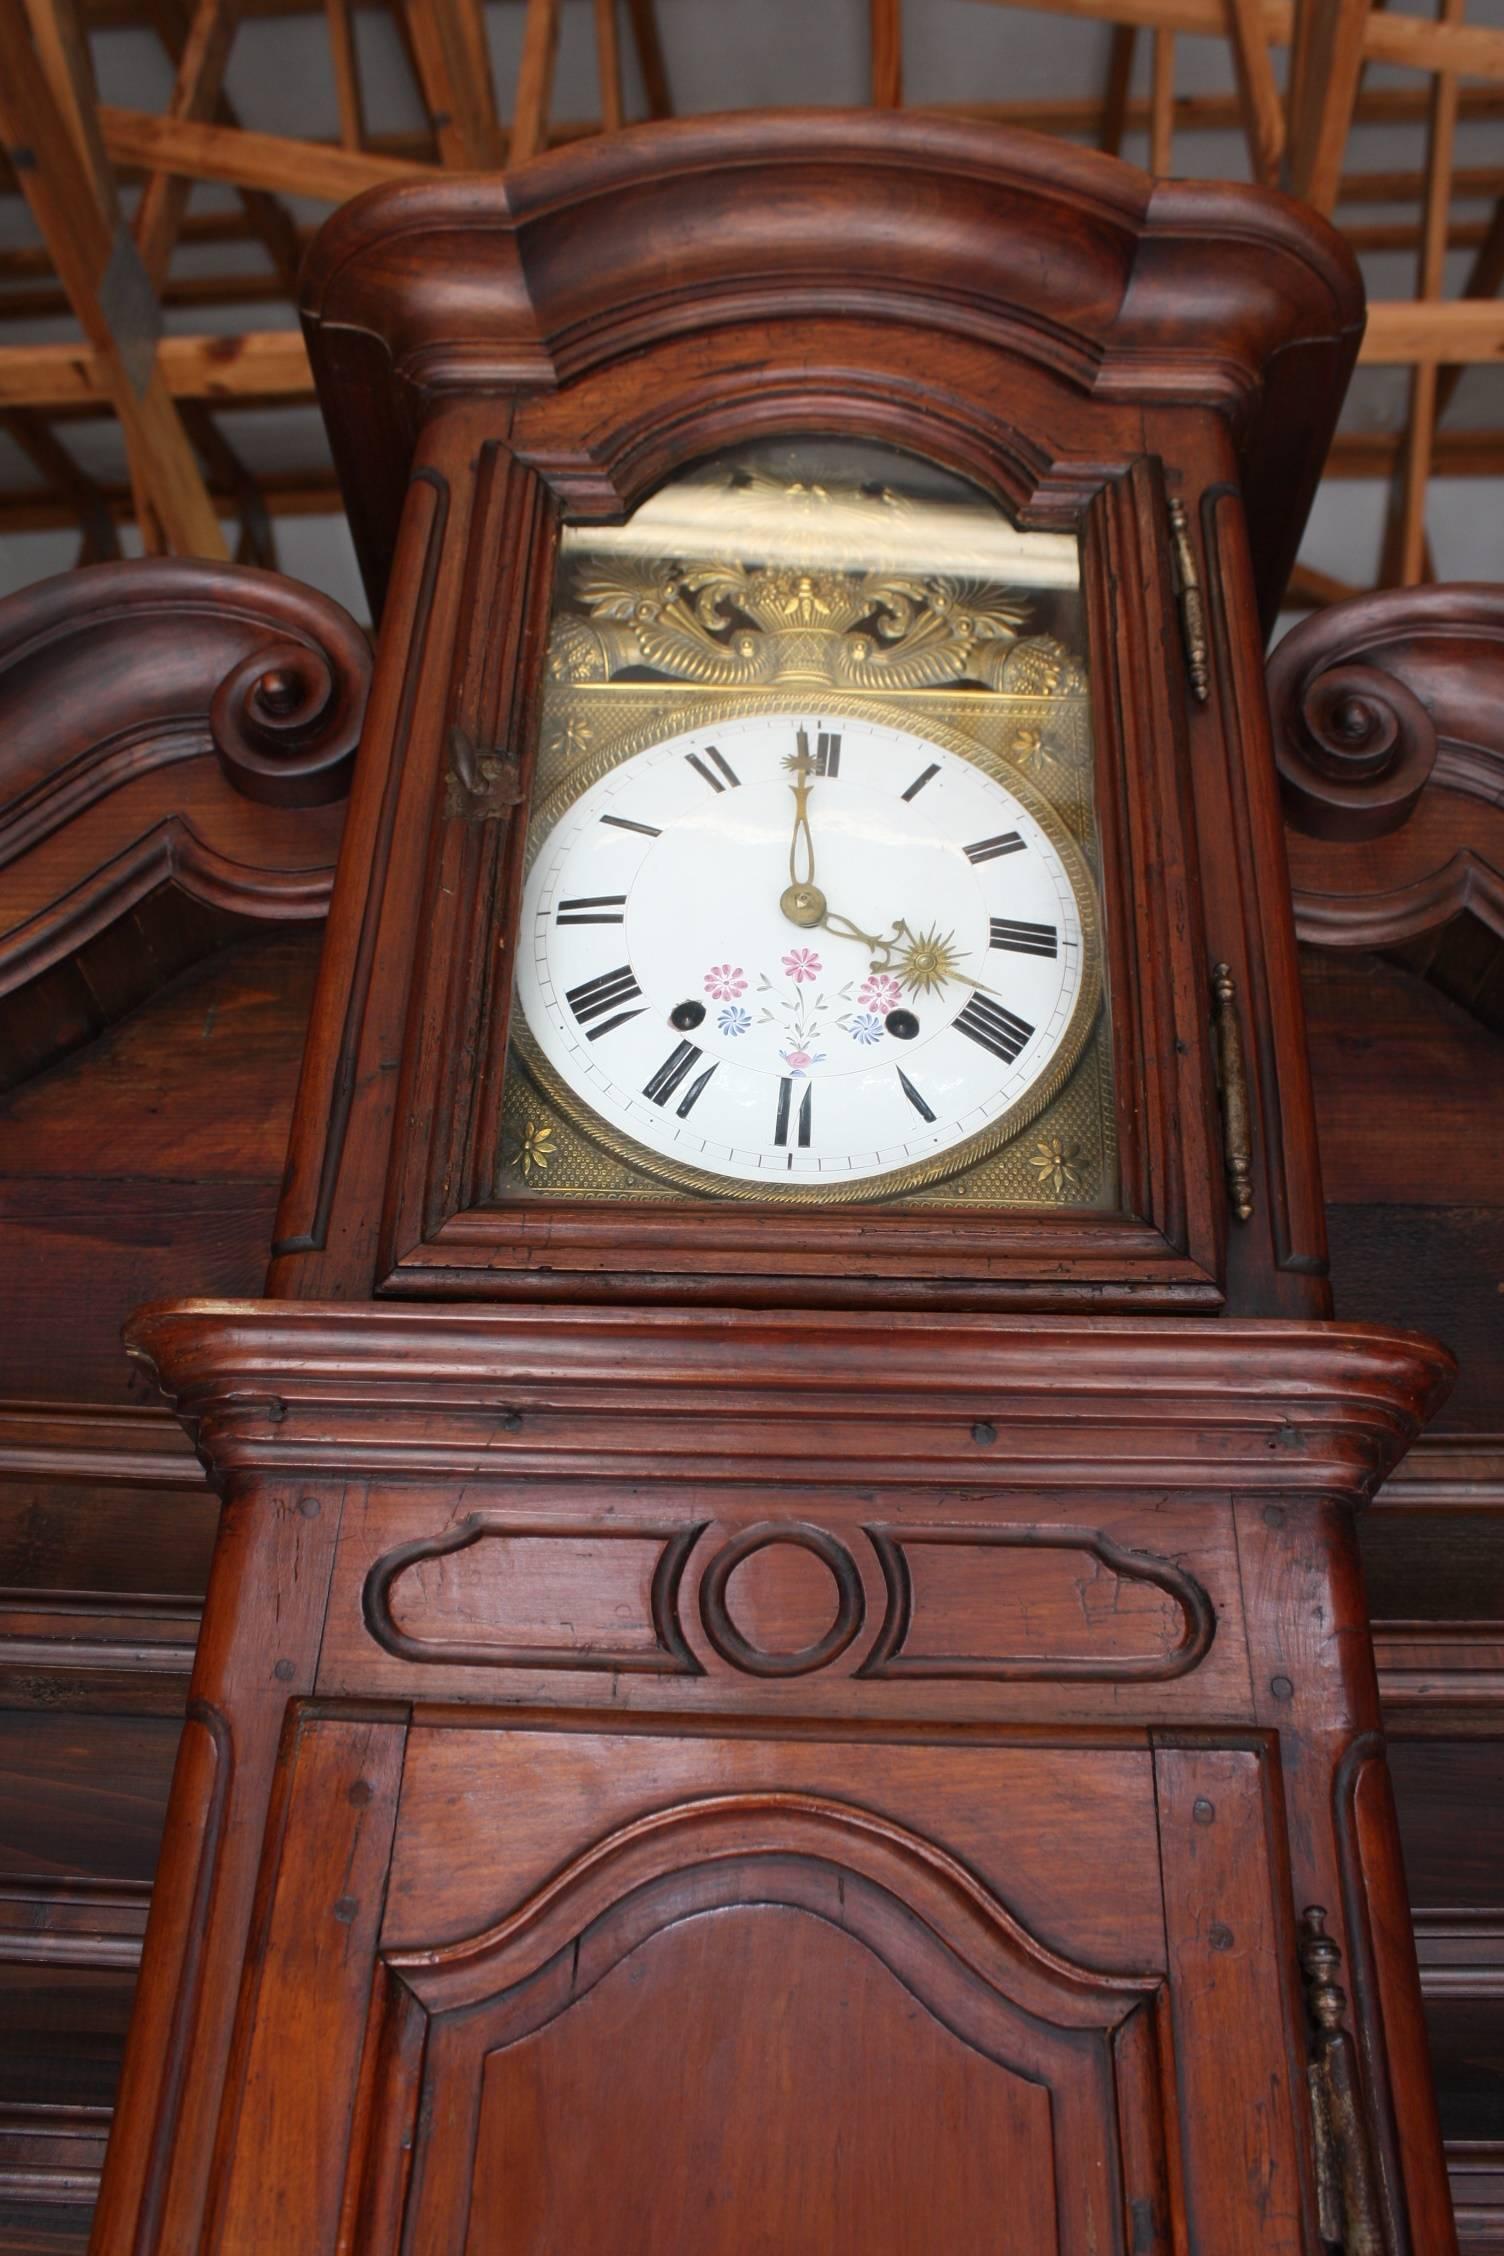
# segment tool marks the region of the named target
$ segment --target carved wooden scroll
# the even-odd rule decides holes
[[[184,559],[151,559],[92,567],[41,583],[0,603],[0,874],[6,907],[0,927],[0,1085],[17,1080],[103,1026],[234,931],[233,919],[305,920],[325,915],[349,781],[372,665],[366,635],[340,606],[312,590],[264,572]]]
[[[1321,611],[1292,632],[1273,652],[1268,677],[1285,808],[1297,925],[1301,938],[1326,946],[1378,948],[1397,953],[1490,1025],[1504,1025],[1504,587],[1453,585],[1389,591]]]

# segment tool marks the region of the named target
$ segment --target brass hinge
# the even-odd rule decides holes
[[[1312,2052],[1308,2069],[1313,2117],[1320,2235],[1341,2256],[1385,2256],[1386,2246],[1376,2177],[1363,2109],[1353,2039],[1343,2024],[1347,1999],[1335,1978],[1341,1967],[1342,1952],[1325,1931],[1326,1911],[1313,1905],[1301,1917],[1299,1954],[1312,2033]]]
[[[1229,1202],[1236,1220],[1246,1223],[1253,1215],[1251,1111],[1236,986],[1228,964],[1220,961],[1213,969],[1214,1022],[1223,1125],[1224,1157]]]
[[[503,750],[482,754],[468,733],[457,724],[450,728],[448,740],[449,766],[446,782],[446,813],[449,817],[482,821],[505,818],[521,799],[520,765],[514,756]]]
[[[1209,696],[1209,647],[1203,591],[1190,535],[1184,502],[1172,498],[1168,503],[1174,580],[1190,688],[1197,703],[1207,703]]]

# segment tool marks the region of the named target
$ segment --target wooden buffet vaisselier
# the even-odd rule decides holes
[[[264,1301],[149,1308],[130,1330],[210,1467],[224,1510],[94,2248],[125,2252],[874,2256],[1006,2250],[1009,2256],[1439,2256],[1453,2247],[1352,1520],[1445,1391],[1449,1360],[1420,1337],[1332,1322],[1294,940],[1261,656],[1354,358],[1364,316],[1352,259],[1323,222],[1273,194],[1170,182],[1053,142],[915,116],[785,113],[636,129],[548,156],[510,176],[379,190],[328,223],[305,277],[309,347],[381,633]]]

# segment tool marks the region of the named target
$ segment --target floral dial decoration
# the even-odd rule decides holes
[[[880,1196],[945,1175],[1033,1119],[1079,1055],[1100,991],[1093,885],[1077,846],[1030,786],[963,749],[851,707],[805,710],[730,714],[629,755],[536,824],[522,920],[517,996],[527,1031],[553,1079],[599,1135],[724,1195]],[[1066,1154],[1036,1173],[1044,1199],[1070,1191],[1075,1170]]]

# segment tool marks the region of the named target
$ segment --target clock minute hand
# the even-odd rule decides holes
[[[812,929],[822,924],[826,913],[825,896],[815,884],[815,850],[808,814],[808,799],[817,770],[809,751],[807,731],[797,730],[797,752],[783,764],[793,777],[791,788],[796,803],[789,855],[789,883],[779,901],[782,912],[788,920],[803,929]]]

